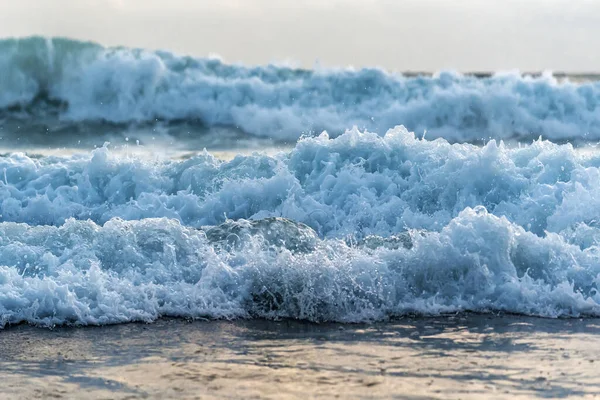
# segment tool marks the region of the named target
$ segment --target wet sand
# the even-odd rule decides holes
[[[458,399],[505,398],[600,397],[600,319],[555,320],[509,316],[461,315],[452,317],[404,319],[372,325],[315,324],[290,321],[205,321],[161,320],[153,324],[130,324],[100,327],[43,329],[21,325],[0,331],[0,397],[12,399],[49,398],[123,399],[154,398],[267,398],[274,399],[299,398],[390,398],[407,399],[446,398]]]

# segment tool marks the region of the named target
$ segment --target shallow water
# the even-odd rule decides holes
[[[10,398],[86,397],[123,399],[176,397],[181,398],[302,398],[396,398],[409,399],[436,398],[495,399],[532,398],[592,398],[600,392],[600,383],[594,366],[600,359],[598,337],[600,326],[598,319],[568,320],[544,319],[502,315],[463,315],[429,318],[405,318],[381,324],[315,324],[290,321],[204,321],[160,320],[153,324],[129,324],[84,329],[62,328],[48,330],[19,326],[0,332],[0,374],[3,396]]]

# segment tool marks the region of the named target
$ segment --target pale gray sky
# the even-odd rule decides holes
[[[118,45],[171,50],[177,53],[203,56],[213,53],[220,54],[226,61],[262,64],[270,62],[293,61],[300,65],[310,67],[317,61],[326,66],[378,66],[394,70],[503,70],[510,69],[533,70],[600,71],[600,0],[319,0],[4,0],[0,0],[0,37],[37,35],[70,37],[95,41],[105,45]]]

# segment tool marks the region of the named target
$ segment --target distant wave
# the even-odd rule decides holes
[[[228,318],[296,318],[314,321],[373,321],[411,313],[426,315],[460,311],[494,312],[503,311],[542,316],[600,316],[600,156],[577,153],[571,146],[542,141],[512,149],[492,141],[482,147],[419,139],[401,127],[384,135],[350,131],[332,140],[325,135],[301,140],[293,150],[273,157],[253,155],[222,162],[205,153],[184,161],[147,161],[119,156],[104,148],[81,156],[33,158],[18,154],[0,157],[0,326],[24,321],[39,324],[102,324],[155,319],[161,316]]]
[[[0,117],[24,120],[52,117],[64,122],[101,121],[118,124],[192,121],[206,127],[223,126],[235,128],[252,135],[293,142],[303,134],[326,130],[333,138],[353,126],[381,134],[400,123],[421,136],[425,131],[428,138],[442,137],[453,142],[474,142],[491,138],[527,140],[541,136],[556,141],[600,141],[600,83],[595,81],[576,83],[558,80],[549,74],[536,77],[508,74],[481,78],[445,72],[432,76],[409,77],[373,69],[350,70],[346,69],[301,70],[275,66],[253,67],[226,64],[216,59],[201,59],[177,56],[167,52],[124,48],[105,48],[96,44],[63,39],[33,38],[0,40]]]

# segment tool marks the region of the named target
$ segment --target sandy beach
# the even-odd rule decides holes
[[[600,319],[557,320],[510,316],[461,315],[450,317],[406,319],[369,325],[315,324],[290,321],[207,321],[161,320],[152,324],[138,323],[99,327],[43,329],[22,325],[0,331],[0,372],[2,398],[14,399],[49,398],[126,399],[149,398],[375,398],[419,399],[432,398],[534,398],[595,397],[600,394],[600,380],[595,362],[600,362]]]

